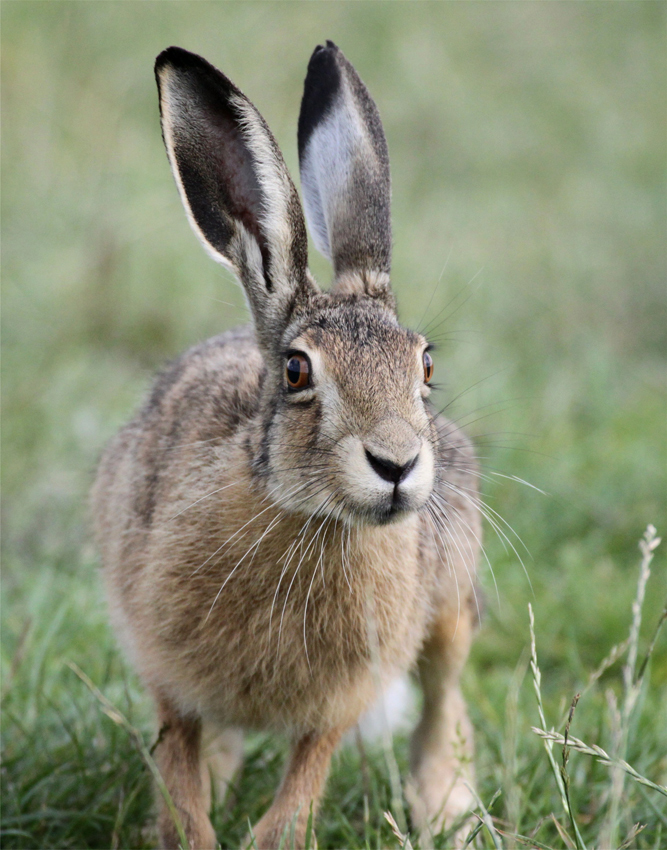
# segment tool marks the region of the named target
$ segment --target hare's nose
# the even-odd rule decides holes
[[[399,465],[387,459],[378,457],[365,449],[366,458],[373,469],[383,480],[396,484],[403,480],[414,467],[418,461],[419,454],[415,455],[413,458],[403,465]]]

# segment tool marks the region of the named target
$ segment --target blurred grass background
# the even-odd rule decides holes
[[[666,73],[665,3],[632,3],[27,2],[2,3],[2,394],[2,540],[3,816],[5,847],[129,847],[148,843],[149,781],[126,735],[107,719],[65,663],[74,660],[150,738],[150,707],[109,632],[87,520],[86,496],[100,450],[141,399],[155,368],[190,344],[247,319],[241,294],[231,278],[204,255],[186,223],[162,146],[152,65],[157,53],[172,42],[202,54],[235,80],[265,116],[297,178],[296,123],[306,63],[315,44],[334,39],[358,69],[381,109],[393,165],[394,285],[405,324],[432,324],[441,399],[476,438],[487,471],[526,479],[549,496],[499,477],[485,488],[485,497],[525,541],[531,588],[516,555],[487,527],[485,541],[499,591],[485,566],[481,569],[488,610],[465,680],[477,736],[477,767],[482,797],[504,790],[494,813],[511,830],[529,832],[560,805],[540,743],[529,729],[537,721],[530,684],[525,682],[528,600],[533,602],[549,722],[554,722],[612,645],[626,638],[636,577],[637,541],[649,521],[665,534],[667,312],[665,231]],[[380,765],[360,790],[358,755],[348,750],[337,761],[318,833],[321,847],[375,846],[387,785]],[[667,656],[664,635],[656,647],[629,755],[657,782],[667,774]],[[249,764],[236,795],[215,816],[222,844],[240,839],[275,788],[282,743],[263,740],[249,745]],[[594,844],[605,816],[607,771],[574,754],[571,769],[581,828]],[[609,691],[620,681],[613,668],[579,705],[572,733],[609,747]],[[635,786],[626,789],[621,826],[648,824],[635,846],[667,846],[665,807]],[[664,553],[658,552],[645,609],[644,647],[667,595]],[[312,249],[311,267],[325,284],[331,272]],[[553,823],[544,821],[537,838],[563,842]],[[364,820],[362,799],[372,784],[370,816]]]

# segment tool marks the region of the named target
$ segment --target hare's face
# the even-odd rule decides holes
[[[426,405],[430,359],[424,337],[401,328],[392,312],[370,299],[335,302],[314,316],[294,334],[289,334],[284,352],[284,374],[276,398],[276,412],[269,440],[268,467],[273,491],[284,508],[305,513],[331,514],[352,522],[386,523],[421,508],[431,495],[434,478],[434,430]]]

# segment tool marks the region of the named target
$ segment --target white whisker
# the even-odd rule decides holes
[[[278,639],[278,648],[280,644],[285,613],[291,589],[302,564],[316,541],[317,537],[328,517],[325,516],[317,531],[312,537],[310,542],[306,548],[302,553],[288,588],[284,604],[282,608]],[[325,502],[322,509],[333,499],[333,493]]]
[[[450,482],[443,482],[448,488],[457,493],[463,498],[470,502],[480,512],[493,528],[504,547],[505,545],[504,540],[512,550],[519,561],[528,581],[531,591],[534,594],[532,583],[524,562],[516,548],[507,535],[496,521],[491,514],[498,516],[502,521],[518,539],[527,552],[529,551],[519,536],[509,524],[495,511],[478,498],[474,499],[455,485]]]
[[[196,505],[218,493],[240,483],[240,481],[235,481],[231,483],[216,489],[198,499],[168,519],[167,523],[172,521]]]
[[[252,517],[215,550],[204,562],[191,573],[191,577],[197,573],[217,555],[221,552],[223,548],[229,544],[238,534],[254,522],[261,516],[269,510],[273,508],[279,510],[276,506],[272,503]],[[302,484],[294,490],[299,493],[299,487],[304,488]],[[268,496],[259,503],[263,504]],[[245,532],[240,539],[245,536],[248,532]]]
[[[319,558],[316,562],[307,592],[304,608],[303,623],[303,628],[304,648],[309,670],[312,670],[307,648],[307,640],[306,627],[308,606],[310,595],[315,577],[319,568],[321,568],[323,580],[324,583],[324,570],[323,563],[326,540],[326,533],[334,517],[332,513],[328,518],[326,527],[322,536]],[[322,525],[316,534],[319,535]]]
[[[278,516],[274,518],[260,537],[246,552],[236,564],[227,577],[221,586],[212,603],[204,622],[207,622],[215,605],[226,585],[231,578],[250,552],[254,549],[256,554],[257,549],[268,532],[279,522],[283,515],[282,512]]]

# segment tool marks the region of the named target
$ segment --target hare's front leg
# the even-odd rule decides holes
[[[160,738],[155,754],[156,762],[174,804],[191,850],[214,850],[218,846],[216,836],[208,816],[210,801],[210,786],[206,787],[202,781],[201,750],[202,724],[199,718],[181,716],[167,700],[158,699],[158,714],[160,725]],[[162,795],[158,792],[158,827],[159,847],[165,850],[178,850],[181,846],[177,828]]]
[[[468,656],[475,623],[474,606],[462,604],[461,611],[444,611],[434,624],[420,656],[418,669],[424,697],[422,718],[413,736],[411,748],[411,779],[409,791],[413,819],[420,830],[437,833],[470,810],[474,804],[473,796],[465,785],[473,783],[473,736],[460,686],[460,674]]]
[[[323,790],[332,754],[341,738],[342,730],[332,730],[324,734],[308,733],[295,740],[283,780],[270,808],[253,829],[257,850],[274,850],[279,847],[282,836],[286,834],[285,847],[303,848],[305,844],[307,825],[312,802],[314,815]],[[294,829],[294,844],[290,843],[292,828]]]

